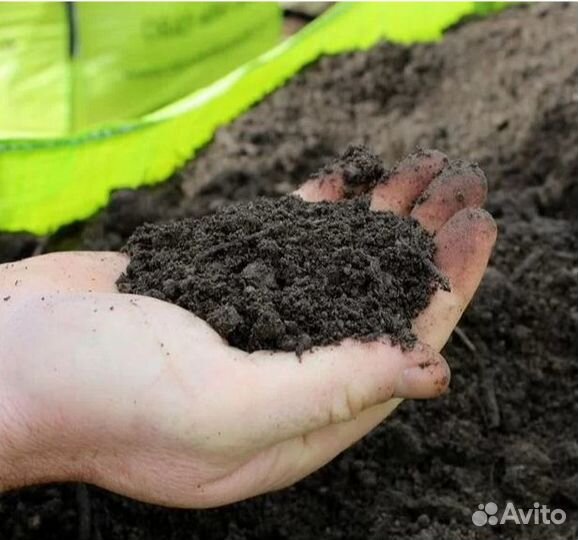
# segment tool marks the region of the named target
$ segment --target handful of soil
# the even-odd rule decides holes
[[[412,347],[416,339],[411,330],[411,321],[427,306],[432,295],[445,281],[433,263],[435,246],[432,237],[413,218],[397,216],[390,212],[369,211],[369,197],[365,195],[335,203],[308,203],[295,196],[272,199],[262,198],[250,203],[231,205],[210,216],[141,226],[123,247],[132,260],[118,282],[120,292],[148,295],[177,304],[205,320],[232,345],[249,352],[264,349],[302,352],[314,346],[336,343],[347,337],[369,340],[386,335],[406,349]]]

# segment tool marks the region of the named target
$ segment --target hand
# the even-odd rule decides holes
[[[449,368],[439,353],[480,282],[496,237],[496,228],[490,216],[479,208],[485,197],[485,180],[469,171],[453,171],[441,153],[406,159],[388,183],[373,190],[372,208],[413,215],[436,236],[438,268],[450,279],[451,292],[438,291],[427,308],[414,323],[420,343],[408,354],[384,340],[366,344],[348,340],[337,346],[313,349],[299,360],[295,354],[264,352],[248,354],[228,346],[202,321],[179,307],[150,298],[117,293],[115,283],[128,261],[117,253],[61,253],[42,256],[0,267],[0,489],[45,481],[83,480],[135,498],[166,505],[198,508],[221,505],[290,485],[326,463],[381,422],[403,398],[429,398],[445,392],[449,379]],[[307,181],[297,193],[307,200],[336,200],[343,195],[343,179],[339,175]],[[423,205],[413,203],[426,190]]]

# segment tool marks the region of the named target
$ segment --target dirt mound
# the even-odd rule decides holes
[[[232,205],[210,216],[141,227],[131,236],[125,248],[132,260],[118,283],[120,292],[149,295],[177,304],[204,319],[232,345],[247,351],[274,349],[302,352],[312,346],[334,344],[348,337],[370,340],[386,335],[404,347],[412,346],[416,339],[411,330],[411,321],[428,305],[431,295],[444,281],[435,268],[433,238],[412,218],[401,218],[390,212],[374,212],[369,209],[369,197],[360,197],[337,203],[307,203],[294,195],[277,199],[263,199],[250,203]]]

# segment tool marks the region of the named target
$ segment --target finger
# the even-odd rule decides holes
[[[497,237],[497,227],[491,215],[483,209],[468,208],[463,210],[454,216],[439,232],[435,238],[437,250],[435,258],[435,262],[440,271],[448,277],[453,292],[458,295],[464,304],[469,302],[476,290],[483,275]]]
[[[117,292],[115,283],[128,264],[128,256],[114,252],[58,252],[30,258],[14,263],[5,264],[0,266],[0,290],[6,291],[13,290],[32,292],[69,292]]]
[[[481,207],[486,199],[487,191],[487,182],[484,173],[477,165],[458,160],[453,162],[440,173],[418,199],[410,215],[418,220],[425,229],[432,233],[440,229],[442,225],[456,213],[467,207]]]
[[[395,397],[410,398],[433,398],[446,391],[449,381],[449,369],[443,357],[427,346],[417,343],[411,351],[404,352],[386,340],[366,343],[347,340],[338,346],[324,347],[304,354],[300,360],[292,353],[255,353],[249,357],[252,361],[249,375],[244,379],[249,389],[247,410],[251,409],[253,413],[249,430],[261,444],[268,444],[322,428],[327,425],[349,421],[366,409]]]
[[[350,145],[345,152],[302,185],[294,194],[309,202],[320,202],[325,201],[334,202],[347,197],[366,193],[377,183],[385,177],[385,171],[381,158],[362,145]]]
[[[286,487],[307,476],[326,464],[366,435],[381,423],[395,410],[402,400],[394,398],[385,403],[370,408],[362,412],[357,418],[341,424],[334,424],[280,444],[276,452],[297,455],[302,458],[296,463],[296,467],[289,467],[277,474],[281,482],[277,489]],[[283,464],[284,460],[279,459],[278,463]],[[272,471],[271,477],[275,476]]]
[[[344,178],[341,174],[333,172],[329,174],[322,174],[316,177],[309,179],[304,183],[293,193],[307,202],[335,202],[344,198],[346,191]]]
[[[436,267],[449,279],[450,291],[437,290],[428,306],[415,321],[413,327],[418,338],[437,350],[441,350],[478,287],[488,263],[497,235],[497,227],[490,214],[481,209],[467,208],[454,215],[442,228],[435,237],[437,252],[435,258]]]
[[[289,486],[320,468],[364,436],[384,420],[402,401],[394,398],[384,403],[365,410],[354,420],[324,427],[317,431],[282,441],[264,449],[231,474],[203,486],[202,500],[199,504],[203,507],[210,507],[232,502]]]
[[[448,165],[448,158],[441,152],[434,150],[419,150],[405,158],[398,164],[387,181],[377,185],[372,192],[371,209],[381,211],[391,211],[399,215],[409,215],[415,201],[433,180]]]

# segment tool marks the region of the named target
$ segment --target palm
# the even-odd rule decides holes
[[[448,383],[446,363],[433,351],[441,349],[479,283],[495,239],[495,226],[484,211],[463,208],[482,205],[485,194],[485,182],[470,171],[437,175],[447,164],[442,156],[435,153],[401,165],[396,176],[373,192],[372,207],[412,215],[436,235],[438,267],[451,279],[451,292],[438,291],[427,310],[415,322],[415,331],[422,344],[408,355],[384,342],[364,344],[349,342],[307,353],[302,363],[293,354],[260,352],[249,354],[227,346],[204,322],[177,307],[149,298],[117,294],[115,282],[128,262],[123,255],[110,253],[65,253],[41,257],[1,268],[0,289],[27,303],[26,325],[43,329],[35,344],[13,338],[14,349],[31,351],[26,370],[45,375],[30,380],[26,395],[33,396],[37,419],[56,407],[63,411],[68,425],[90,425],[70,438],[79,462],[84,463],[78,477],[141,499],[177,506],[210,506],[222,504],[288,485],[317,469],[381,422],[404,397],[432,397],[444,391]],[[297,193],[308,201],[340,199],[342,185],[339,178],[309,181]],[[412,203],[428,185],[431,194],[421,206]],[[410,367],[416,367],[401,384],[399,374]],[[9,320],[14,335],[18,335],[17,321]],[[11,376],[21,376],[16,365]]]

